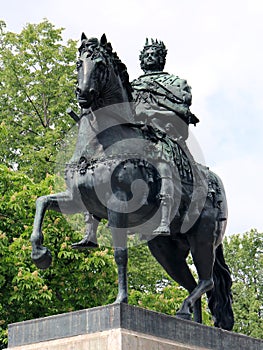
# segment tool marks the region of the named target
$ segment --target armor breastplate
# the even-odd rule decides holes
[[[136,97],[144,92],[147,92],[156,95],[160,99],[172,102],[173,103],[183,103],[190,107],[192,100],[191,87],[188,85],[186,80],[181,79],[177,76],[162,72],[158,73],[148,74],[141,76],[136,80],[132,82],[134,90],[135,97]]]

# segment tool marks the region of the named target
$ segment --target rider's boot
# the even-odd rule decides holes
[[[161,194],[159,196],[161,200],[160,206],[161,212],[161,221],[159,226],[155,229],[153,233],[155,234],[170,235],[171,212],[172,204],[173,204],[173,200],[171,196],[167,194]]]
[[[71,247],[75,249],[93,248],[97,248],[98,246],[97,238],[96,234],[97,228],[99,224],[99,221],[94,218],[93,216],[88,213],[85,213],[86,232],[85,232],[83,239],[78,242],[72,244]]]

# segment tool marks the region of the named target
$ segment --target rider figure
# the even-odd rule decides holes
[[[146,38],[146,42],[140,56],[141,67],[145,74],[132,82],[135,109],[136,121],[154,129],[155,133],[160,140],[157,144],[157,150],[159,147],[160,153],[158,158],[157,166],[162,182],[161,188],[159,196],[161,209],[161,224],[155,229],[154,233],[166,234],[170,234],[170,216],[173,203],[174,194],[173,169],[176,158],[181,158],[176,156],[177,142],[186,151],[187,155],[190,154],[186,145],[185,141],[188,137],[188,127],[190,123],[195,124],[200,121],[190,112],[191,99],[192,101],[191,89],[186,80],[181,79],[177,76],[171,75],[163,71],[164,69],[167,51],[165,45],[161,42],[151,40],[151,44]],[[165,143],[168,147],[162,147]],[[182,168],[184,167],[182,161]]]
[[[171,137],[177,140],[180,138],[186,140],[188,137],[188,128],[189,124],[195,124],[199,122],[198,118],[191,113],[189,108],[191,104],[192,100],[191,88],[184,79],[181,79],[177,76],[169,74],[163,71],[166,59],[167,50],[162,42],[152,40],[151,45],[146,38],[146,43],[140,55],[141,67],[145,74],[132,82],[134,93],[134,97],[136,108],[136,115],[137,119],[153,126],[167,133]]]

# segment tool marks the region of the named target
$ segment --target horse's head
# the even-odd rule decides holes
[[[105,59],[100,49],[100,45],[99,41],[95,38],[87,39],[83,32],[81,39],[81,45],[79,49],[79,58],[77,62],[78,80],[78,84],[76,90],[77,98],[79,103],[81,107],[88,108],[91,106],[95,99],[98,99],[100,93],[102,81],[102,77],[106,70],[106,64]]]
[[[110,43],[108,43],[105,35],[102,36],[100,40],[93,38],[88,39],[83,32],[81,39],[81,45],[79,49],[79,58],[77,62],[78,78],[78,84],[76,90],[77,99],[81,107],[86,108],[92,107],[94,109],[111,104],[129,101],[131,101],[131,91],[126,67],[119,59],[116,53],[112,52],[112,48]]]

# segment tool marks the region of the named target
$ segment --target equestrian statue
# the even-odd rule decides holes
[[[74,119],[78,120],[78,135],[75,150],[65,169],[66,191],[41,197],[36,200],[36,209],[33,232],[31,236],[33,262],[41,269],[49,268],[51,261],[51,253],[43,244],[44,239],[41,229],[46,210],[53,210],[67,214],[84,212],[87,225],[87,232],[81,241],[71,245],[74,249],[94,248],[98,246],[96,232],[100,219],[107,219],[111,231],[114,250],[114,256],[118,269],[118,293],[115,303],[128,302],[127,277],[127,264],[128,258],[127,237],[131,234],[139,233],[141,238],[146,240],[151,253],[171,277],[188,291],[189,295],[183,302],[177,313],[178,318],[192,319],[197,322],[202,323],[201,296],[206,293],[215,326],[229,330],[233,328],[234,321],[232,308],[231,275],[224,258],[222,242],[227,222],[227,203],[223,184],[219,177],[205,166],[196,162],[187,146],[189,124],[196,124],[200,121],[190,110],[192,97],[191,89],[186,80],[164,72],[164,68],[167,50],[163,42],[156,40],[147,40],[140,54],[141,69],[145,72],[142,76],[130,83],[126,67],[113,50],[105,35],[100,38],[88,38],[82,33],[77,64],[78,78],[76,94],[80,109],[80,115]],[[190,252],[198,275],[198,282],[194,277],[186,261]]]

